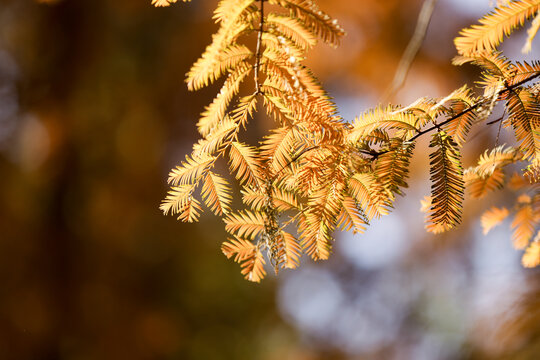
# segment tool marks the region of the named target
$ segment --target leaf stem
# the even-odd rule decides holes
[[[442,122],[434,125],[424,130],[420,131],[415,135],[406,141],[413,141],[425,134],[437,129],[459,118],[464,115],[473,111],[484,104],[485,99],[482,100],[461,112],[456,114]],[[517,87],[536,78],[540,77],[540,72],[537,73],[527,78],[509,86],[507,86],[499,92],[499,95],[506,92],[511,92]],[[389,151],[387,150],[375,153],[376,157]]]
[[[260,65],[262,53],[262,38],[264,23],[264,0],[260,0],[260,21],[259,25],[257,41],[256,50],[256,61],[254,69],[254,78],[256,89],[256,94],[261,94],[259,78]]]

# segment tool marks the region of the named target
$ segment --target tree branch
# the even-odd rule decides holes
[[[482,99],[481,101],[468,108],[461,112],[453,116],[438,124],[436,124],[424,130],[420,131],[415,135],[411,138],[406,141],[410,142],[417,139],[421,136],[434,130],[439,129],[443,126],[457,119],[466,114],[475,110],[479,107],[483,105],[486,99]],[[510,86],[506,86],[505,89],[501,90],[498,95],[508,92],[512,91],[516,88],[536,78],[540,77],[540,72],[539,72],[531,76]],[[371,155],[375,158],[383,154],[388,152],[388,150],[376,152]]]
[[[451,117],[439,124],[433,126],[418,133],[407,141],[414,141],[419,137],[433,130],[445,125],[474,110],[483,105],[484,101],[481,101],[459,113]],[[515,88],[520,86],[527,82],[539,77],[540,77],[540,72],[537,73],[517,83],[510,86],[506,86],[504,89],[499,92],[499,95],[503,93],[513,91]]]
[[[264,23],[264,0],[260,0],[260,20],[257,40],[256,51],[256,61],[254,69],[254,78],[256,89],[256,94],[261,94],[260,87],[259,78],[260,64],[262,53],[262,38]]]

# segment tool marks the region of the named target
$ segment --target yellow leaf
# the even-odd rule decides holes
[[[177,214],[183,212],[193,199],[192,196],[193,190],[194,192],[195,185],[182,185],[180,186],[173,186],[169,192],[167,196],[162,202],[160,206],[160,211],[161,209],[166,216],[169,212],[172,214]]]
[[[196,222],[198,219],[202,210],[199,201],[193,198],[186,204],[186,205],[180,214],[178,218],[178,220],[180,220],[184,222]]]
[[[363,233],[365,230],[368,223],[365,215],[362,211],[357,205],[354,199],[350,197],[346,196],[343,201],[343,207],[340,214],[337,224],[337,226],[342,228],[343,230],[348,231],[352,229],[354,233]]]
[[[172,3],[174,3],[178,0],[152,0],[152,2],[151,4],[157,7],[164,7],[168,6]]]
[[[332,19],[329,15],[322,11],[313,1],[297,0],[269,0],[269,4],[279,5],[291,11],[294,17],[303,24],[303,26],[319,37],[324,41],[335,46],[339,45],[339,38],[345,34],[344,30],[338,25],[337,20]]]
[[[244,260],[250,257],[254,251],[255,245],[251,242],[247,240],[241,239],[235,238],[237,239],[231,239],[227,242],[223,242],[221,248],[226,257],[230,258],[234,255],[234,261],[239,262]]]
[[[247,240],[235,238],[223,243],[221,248],[226,257],[230,258],[234,256],[234,261],[240,263],[242,268],[241,272],[248,281],[259,282],[266,274],[264,267],[265,262],[262,254],[258,246]]]
[[[241,265],[242,269],[241,272],[245,277],[246,279],[250,281],[259,283],[265,276],[266,272],[264,268],[265,262],[262,254],[258,247],[256,248],[251,257],[246,258]]]
[[[173,3],[175,3],[178,1],[176,0],[152,0],[152,2],[151,4],[157,7],[164,7],[168,6]],[[192,0],[181,0],[184,2],[189,2]]]
[[[191,156],[193,157],[186,156],[186,161],[183,162],[169,173],[168,183],[174,186],[180,185],[193,184],[197,182],[213,165],[216,159],[215,157],[202,153],[203,154]]]
[[[536,221],[534,212],[530,203],[526,203],[521,205],[519,209],[517,210],[513,221],[511,225],[512,229],[514,230],[512,235],[514,247],[517,249],[524,249],[528,244],[534,234]]]
[[[205,178],[201,192],[203,198],[206,204],[216,215],[220,216],[229,212],[232,200],[231,193],[231,188],[225,179],[217,174],[209,171]]]
[[[430,154],[430,165],[431,195],[432,201],[431,208],[428,215],[428,223],[425,228],[430,232],[437,233],[451,229],[460,223],[461,219],[464,186],[463,177],[463,170],[461,164],[461,156],[457,145],[452,138],[443,131],[433,135],[430,147],[436,147],[435,151]]]
[[[229,150],[230,166],[231,170],[239,181],[257,188],[261,188],[264,180],[261,175],[261,167],[257,153],[256,148],[237,142],[232,142]]]
[[[258,235],[265,231],[265,223],[263,215],[259,212],[244,211],[244,212],[235,213],[231,213],[227,215],[224,220],[225,224],[226,224],[225,228],[229,233],[234,234],[241,238],[254,239]]]
[[[361,206],[370,221],[374,218],[378,218],[389,213],[389,209],[390,205],[388,201],[389,195],[381,185],[377,181],[373,174],[365,173],[357,173],[349,179],[349,192],[352,198],[354,198]]]
[[[481,224],[483,231],[484,236],[494,227],[498,225],[509,215],[509,210],[503,206],[502,208],[492,207],[492,208],[484,212],[481,218]]]
[[[420,200],[421,206],[420,211],[424,213],[428,213],[431,208],[432,198],[432,197],[427,195],[422,199]]]
[[[523,267],[532,268],[540,265],[540,241],[535,241],[530,244],[523,255],[522,260]],[[540,235],[540,231],[538,234]]]
[[[282,230],[278,237],[278,244],[280,248],[280,260],[284,267],[292,269],[297,267],[299,264],[299,258],[302,252],[301,247],[296,238],[291,234],[287,232]]]
[[[277,32],[281,35],[288,39],[297,46],[302,49],[305,50],[315,45],[317,40],[313,33],[304,27],[304,25],[298,20],[289,16],[280,15],[274,13],[270,13],[267,18],[267,22],[272,30]]]
[[[457,49],[460,54],[465,55],[486,50],[492,50],[502,42],[504,35],[508,36],[512,32],[518,27],[523,25],[524,21],[530,18],[536,14],[540,8],[540,2],[537,0],[522,0],[520,1],[514,1],[505,6],[498,7],[492,12],[480,19],[480,25],[474,25],[469,28],[462,30],[459,37],[454,40]]]

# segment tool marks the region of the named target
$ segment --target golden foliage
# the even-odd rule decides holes
[[[185,185],[181,186],[173,186],[169,192],[166,198],[159,207],[164,213],[166,215],[169,213],[174,214],[178,214],[183,212],[193,199],[192,196],[195,186],[191,185]]]
[[[509,214],[509,210],[504,207],[500,208],[496,207],[493,207],[486,211],[485,211],[481,217],[481,224],[483,231],[484,236],[494,227],[500,224],[503,220],[507,218]]]
[[[307,205],[308,209],[302,219],[303,223],[299,227],[302,246],[306,253],[315,260],[323,260],[329,258],[332,239],[332,233],[336,226],[337,219],[340,212],[344,194],[345,184],[338,171],[333,172],[327,179],[328,184],[324,183],[318,185],[308,196]],[[321,175],[325,177],[324,171]]]
[[[229,239],[229,241],[222,244],[222,250],[225,255],[229,258],[234,257],[234,261],[238,262],[246,259],[251,256],[255,249],[255,245],[249,241],[242,239]]]
[[[271,4],[279,5],[292,12],[292,17],[297,19],[302,22],[307,29],[313,34],[328,43],[337,46],[339,43],[339,38],[345,34],[344,30],[338,25],[337,20],[333,19],[319,8],[315,1],[311,0],[269,0],[270,5]]]
[[[535,267],[540,265],[540,231],[536,237],[538,238],[529,245],[526,250],[522,258],[522,263],[524,267],[531,268]]]
[[[517,140],[519,144],[519,148],[522,152],[524,158],[531,161],[540,159],[540,106],[538,94],[534,94],[527,89],[520,89],[509,92],[506,108],[509,114],[509,118]]]
[[[293,157],[302,146],[302,140],[299,129],[295,126],[286,126],[273,130],[263,141],[261,147],[261,156],[268,160],[270,171],[273,173],[277,173],[282,169],[286,168],[292,161]]]
[[[240,182],[256,188],[261,185],[261,177],[262,179],[261,168],[255,148],[239,142],[232,142],[229,150],[230,164],[231,172],[235,174],[236,177]]]
[[[259,248],[256,248],[252,253],[250,257],[246,258],[241,264],[241,272],[247,280],[255,282],[259,282],[265,277],[266,273],[264,268],[265,262],[263,255]]]
[[[299,258],[301,254],[302,250],[300,245],[297,239],[291,234],[287,232],[282,230],[278,236],[279,258],[279,263],[284,265],[283,267],[292,269],[297,267],[299,264]]]
[[[219,127],[205,138],[200,140],[193,148],[193,156],[204,156],[204,154],[209,154],[222,153],[224,149],[230,146],[232,142],[236,137],[238,130],[239,130],[238,125],[234,120],[227,116],[222,119]]]
[[[521,155],[515,148],[502,146],[492,149],[489,153],[487,149],[480,157],[477,166],[466,169],[464,173],[464,178],[465,184],[472,198],[483,198],[491,191],[502,188],[504,184],[505,176],[503,171],[503,167],[514,162],[521,159]]]
[[[517,203],[518,208],[511,225],[512,229],[514,230],[512,236],[514,247],[518,249],[524,249],[532,238],[535,232],[535,226],[540,219],[540,214],[533,211],[532,200],[530,196],[523,194],[518,198]]]
[[[427,195],[422,199],[420,201],[420,211],[423,213],[428,213],[431,207],[432,197]]]
[[[489,175],[490,174],[497,169],[521,159],[519,152],[515,149],[511,147],[505,147],[505,145],[502,145],[493,149],[489,152],[486,150],[484,154],[481,155],[478,161],[478,165],[473,169],[474,172],[481,176]]]
[[[153,5],[157,7],[164,7],[168,6],[172,3],[174,3],[178,0],[152,0],[152,5]]]
[[[537,14],[540,9],[540,1],[536,0],[522,0],[510,2],[506,5],[498,7],[492,12],[483,17],[479,21],[481,25],[474,25],[460,32],[461,37],[455,38],[455,44],[459,53],[463,55],[469,55],[476,52],[486,51],[490,51],[494,49],[502,42],[505,35],[507,36],[518,27],[523,25],[525,20],[529,19]]]
[[[279,212],[282,212],[290,210],[298,210],[300,206],[297,196],[293,193],[284,189],[278,188],[274,188],[271,199],[273,208]],[[267,194],[250,189],[242,190],[243,199],[244,203],[254,210],[258,211],[262,211],[267,205],[268,198]]]
[[[264,267],[265,262],[260,249],[247,240],[239,239],[230,239],[229,241],[222,244],[222,252],[229,258],[234,257],[234,261],[241,263],[242,268],[241,272],[246,278],[248,280],[255,282],[259,282],[266,274]]]
[[[359,173],[352,176],[349,180],[348,185],[348,189],[351,196],[361,207],[362,210],[369,220],[380,217],[389,213],[389,204],[384,187],[378,182],[374,174],[366,173]]]
[[[219,131],[224,126],[220,122],[224,119],[230,104],[234,96],[238,94],[240,84],[253,69],[245,63],[243,63],[238,65],[236,69],[230,73],[218,94],[211,104],[207,106],[200,119],[197,125],[199,132],[202,136],[207,136],[217,130]],[[241,104],[250,104],[250,101],[242,101]],[[234,124],[238,126],[241,121],[233,121]]]
[[[504,185],[505,175],[502,169],[497,168],[488,174],[484,175],[480,175],[469,169],[464,172],[464,179],[466,187],[467,187],[472,198],[480,199],[485,197],[489,192],[502,188]]]
[[[186,156],[186,161],[181,163],[181,165],[172,170],[169,175],[168,183],[174,186],[179,185],[193,184],[199,180],[207,171],[212,164],[215,160],[215,158],[206,154],[201,154],[201,156],[191,158],[188,156]]]
[[[203,54],[194,64],[188,73],[186,81],[190,90],[197,90],[212,83],[227,72],[232,71],[246,59],[250,57],[251,52],[247,51],[245,47],[240,46],[235,42],[244,32],[249,30],[253,26],[245,19],[258,10],[253,6],[254,0],[243,0],[239,1],[221,1],[215,13],[215,17],[220,24],[219,30],[214,34],[212,43],[208,46]]]
[[[437,233],[446,231],[454,227],[460,223],[461,219],[464,186],[463,177],[463,171],[461,163],[461,157],[458,146],[452,138],[445,131],[437,132],[433,137],[429,147],[436,147],[434,152],[430,154],[430,179],[432,183],[431,190],[431,207],[426,228],[430,232]]]
[[[483,73],[484,81],[481,83],[487,86],[496,79],[505,79],[511,77],[513,73],[513,65],[501,52],[493,51],[484,51],[482,52],[476,52],[466,56],[465,55],[457,56],[452,60],[454,65],[461,65],[469,63],[479,66],[486,72]]]
[[[219,175],[209,171],[206,176],[203,185],[201,192],[203,198],[206,204],[216,215],[220,216],[229,213],[232,200],[230,187],[225,179]]]
[[[537,183],[532,184],[525,182],[522,176],[514,174],[510,180],[508,187],[513,190],[523,192],[517,198],[515,203],[512,209],[493,207],[484,213],[481,218],[482,227],[485,235],[492,229],[499,224],[513,212],[513,218],[511,224],[513,245],[517,249],[527,249],[522,259],[523,266],[532,267],[538,266],[538,253],[537,244],[540,239],[538,227],[540,226],[540,189]]]
[[[342,204],[343,208],[342,209],[337,223],[337,227],[341,227],[343,230],[348,231],[353,230],[353,233],[363,233],[365,230],[367,225],[369,224],[365,214],[361,208],[353,198],[346,196],[343,200]]]
[[[480,24],[464,30],[456,41],[459,55],[452,61],[456,64],[472,63],[481,67],[483,95],[476,97],[470,87],[464,86],[441,98],[421,98],[407,106],[387,105],[368,110],[349,123],[340,117],[334,104],[312,72],[303,63],[309,50],[320,40],[336,46],[344,32],[334,19],[320,9],[314,0],[221,0],[213,15],[219,27],[210,44],[188,72],[186,81],[189,90],[198,90],[223,78],[220,91],[202,113],[197,125],[201,138],[194,146],[191,154],[169,174],[170,191],[159,208],[166,214],[176,214],[181,221],[196,222],[202,210],[195,193],[199,190],[205,205],[215,214],[224,218],[226,231],[233,236],[221,245],[223,253],[241,265],[241,272],[248,280],[259,282],[266,274],[264,267],[267,260],[275,270],[298,267],[303,252],[315,260],[327,259],[331,253],[334,230],[339,229],[361,234],[371,221],[389,213],[398,194],[404,195],[412,156],[419,137],[432,133],[430,161],[431,195],[422,202],[423,211],[427,212],[427,230],[436,234],[454,227],[461,222],[464,185],[468,187],[473,198],[481,198],[491,191],[505,186],[504,166],[523,161],[526,171],[513,176],[507,186],[530,195],[522,195],[513,209],[493,207],[482,215],[481,223],[485,233],[513,212],[514,245],[519,248],[528,247],[523,262],[527,267],[537,263],[538,246],[530,242],[540,221],[540,191],[529,182],[537,183],[540,172],[540,104],[538,83],[528,86],[529,82],[540,77],[540,62],[526,63],[512,62],[495,49],[506,35],[539,12],[540,0],[517,0],[501,6],[480,20]],[[484,125],[497,103],[505,103],[508,119],[500,119],[506,127],[511,127],[517,140],[517,146],[498,146],[483,153],[476,166],[463,171],[461,163],[461,150],[472,127]],[[256,144],[244,142],[240,137],[258,109],[276,122],[274,128]],[[232,190],[225,177],[216,173],[214,167],[220,161],[228,161],[230,174],[238,180],[243,202],[248,209],[237,211],[232,209]],[[153,5],[165,7],[176,0],[152,0]],[[528,45],[538,28],[536,18],[529,33]]]
[[[377,108],[366,112],[361,116],[355,119],[349,135],[349,141],[356,142],[362,138],[369,135],[374,131],[386,131],[391,129],[418,132],[416,125],[419,119],[409,111],[396,111],[397,109],[391,106],[384,108]]]
[[[410,159],[411,159],[414,147],[414,143],[410,143],[404,142],[398,139],[394,139],[390,144],[388,149],[378,157],[375,163],[374,173],[379,182],[386,191],[386,194],[394,199],[394,194],[403,195],[402,188],[407,188],[408,186],[406,181],[408,176]]]
[[[191,199],[191,200],[187,202],[185,207],[182,210],[179,215],[178,219],[185,222],[193,222],[198,221],[198,219],[202,210],[200,203],[197,199]]]
[[[298,49],[306,50],[314,46],[317,42],[316,36],[303,26],[303,24],[297,20],[288,16],[270,13],[267,18],[267,22],[270,28],[271,34],[276,34],[290,40],[293,45]]]
[[[514,85],[535,75],[540,71],[540,61],[535,61],[530,64],[526,62],[521,63],[516,61],[512,69],[513,74],[508,80],[508,85]],[[537,93],[537,90],[531,89],[532,93]]]
[[[443,99],[443,103],[449,102],[447,111],[448,116],[455,117],[454,121],[449,122],[446,128],[447,133],[452,137],[459,146],[462,146],[466,141],[466,137],[478,117],[476,111],[465,111],[471,108],[479,101],[473,94],[472,90],[466,85],[465,85],[450,94],[447,98]]]
[[[224,219],[226,226],[226,230],[231,233],[241,238],[244,238],[252,240],[258,235],[265,231],[265,220],[263,216],[260,212],[254,212],[246,210],[246,211],[238,213],[232,213],[228,215]]]

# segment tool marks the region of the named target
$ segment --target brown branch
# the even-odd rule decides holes
[[[424,130],[420,131],[415,135],[411,138],[405,141],[411,142],[415,140],[421,136],[434,130],[439,129],[443,126],[457,119],[466,114],[475,110],[479,107],[483,105],[486,100],[485,98],[479,102],[459,113],[453,116],[438,124],[436,124]],[[512,91],[516,88],[536,78],[540,77],[540,72],[539,72],[527,78],[512,85],[508,86],[504,89],[499,92],[499,95],[508,92]],[[374,158],[380,155],[388,152],[388,150],[373,153]]]
[[[461,117],[461,116],[473,111],[485,102],[481,101],[480,102],[457,114],[453,116],[439,124],[427,129],[420,132],[410,139],[408,141],[412,141],[420,136],[435,129]],[[534,79],[540,77],[540,72],[537,73],[519,82],[509,86],[506,86],[505,89],[500,91],[499,95],[503,93],[513,91],[517,87],[521,86],[521,85]]]
[[[503,120],[506,113],[506,109],[501,118],[496,120],[500,123],[499,124],[496,138],[495,145],[496,146],[498,146],[500,134],[501,132]]]
[[[256,94],[261,94],[259,79],[260,64],[261,60],[262,52],[262,39],[264,23],[264,0],[260,0],[260,20],[257,40],[256,51],[256,61],[254,69],[254,78],[256,89]]]
[[[490,121],[485,124],[487,125],[492,125],[496,123],[501,122],[504,118],[504,113],[503,116],[500,117],[496,119]]]

